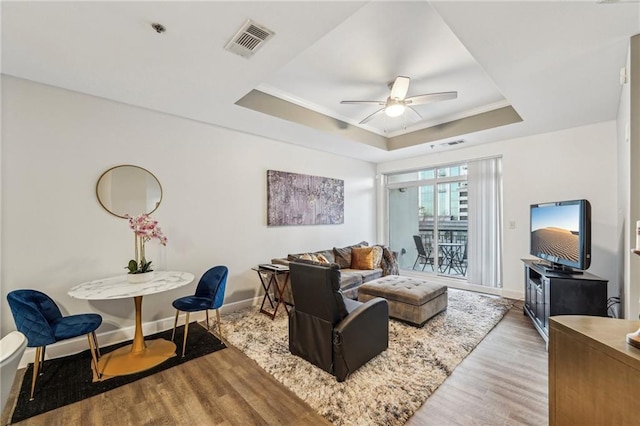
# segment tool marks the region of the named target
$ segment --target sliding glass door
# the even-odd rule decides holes
[[[389,227],[389,246],[399,253],[398,259],[401,269],[419,271],[461,278],[466,278],[467,260],[467,195],[466,164],[387,176]]]

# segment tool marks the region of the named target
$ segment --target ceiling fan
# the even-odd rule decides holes
[[[444,92],[425,94],[408,97],[406,97],[409,87],[410,77],[399,76],[391,83],[389,83],[390,93],[386,101],[358,101],[344,100],[339,103],[344,104],[376,104],[383,107],[363,119],[359,124],[366,123],[382,112],[389,117],[397,117],[403,114],[408,109],[412,111],[422,119],[421,115],[412,106],[434,102],[448,100],[457,98],[457,91]]]

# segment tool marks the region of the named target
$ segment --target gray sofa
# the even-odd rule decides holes
[[[380,262],[375,265],[373,269],[355,269],[351,267],[351,249],[355,247],[369,247],[368,243],[364,241],[354,245],[338,248],[334,248],[311,252],[293,254],[289,254],[286,258],[273,258],[270,263],[287,265],[292,261],[324,266],[335,264],[339,265],[340,279],[340,289],[343,295],[351,299],[357,300],[358,294],[358,287],[362,284],[387,275],[398,275],[398,266],[395,254],[390,251],[387,247],[381,245],[382,256]],[[294,304],[289,282],[286,287],[283,297],[285,303]]]

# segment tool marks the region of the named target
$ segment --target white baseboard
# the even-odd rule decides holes
[[[86,336],[79,337],[62,341],[46,348],[46,359],[52,359],[66,356],[81,352],[89,348]],[[122,328],[102,333],[98,332],[97,337],[100,347],[104,347],[132,339],[134,334],[135,326],[129,326]],[[175,316],[170,317],[150,322],[143,323],[143,333],[145,336],[173,328]],[[220,309],[220,313],[223,314],[234,312],[261,303],[263,297],[256,297],[254,298],[225,304]],[[35,348],[27,348],[20,361],[19,368],[24,368],[30,363],[34,362],[35,352]],[[206,316],[204,311],[190,315],[190,321],[201,321],[205,320]],[[178,326],[184,324],[184,313],[178,318]],[[210,320],[216,316],[210,316]]]
[[[517,300],[524,300],[524,295],[523,291],[507,290],[502,289],[502,296],[506,298]]]

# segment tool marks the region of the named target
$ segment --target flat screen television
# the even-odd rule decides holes
[[[531,226],[530,243],[530,254],[549,262],[546,271],[560,273],[578,273],[589,268],[591,259],[591,219],[590,204],[586,199],[536,204],[530,206],[530,222]]]

